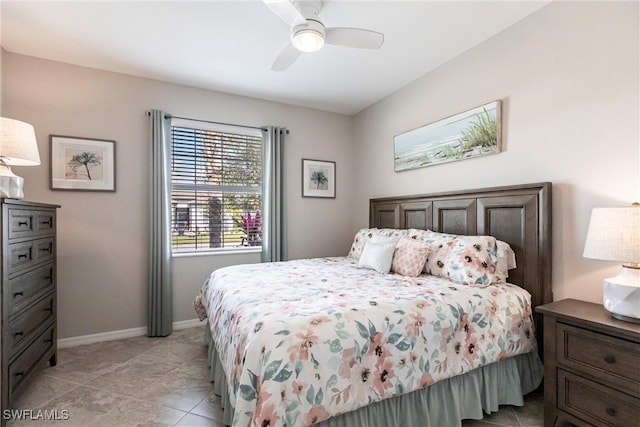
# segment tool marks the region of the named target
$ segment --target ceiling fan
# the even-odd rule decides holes
[[[283,71],[293,64],[301,54],[319,50],[325,43],[340,46],[363,49],[378,49],[383,44],[384,35],[378,32],[357,28],[335,27],[325,27],[318,17],[323,7],[322,0],[272,0],[263,0],[268,7],[291,27],[291,43],[284,48],[273,64],[271,70],[276,71]]]

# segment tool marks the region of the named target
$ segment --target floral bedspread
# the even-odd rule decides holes
[[[497,284],[482,288],[461,285],[428,275],[412,278],[357,268],[357,262],[350,258],[320,258],[285,262],[231,266],[214,271],[195,303],[207,310],[213,339],[228,381],[230,400],[235,409],[232,426],[286,426],[311,425],[337,414],[352,411],[376,401],[416,390],[443,379],[461,374],[511,356],[536,350],[529,293],[515,285]]]

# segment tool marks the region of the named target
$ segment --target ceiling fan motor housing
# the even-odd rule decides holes
[[[322,0],[294,0],[293,4],[300,12],[302,16],[306,19],[315,19],[323,8],[323,4]]]

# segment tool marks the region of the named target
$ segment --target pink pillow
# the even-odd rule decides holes
[[[421,274],[428,256],[430,246],[424,242],[405,236],[398,241],[393,257],[391,270],[396,273],[405,276],[416,277]]]

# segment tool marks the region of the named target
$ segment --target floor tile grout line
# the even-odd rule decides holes
[[[190,413],[202,402],[209,397],[210,393],[208,392],[193,406],[187,411],[183,409],[177,408],[173,406],[165,404],[158,404],[157,402],[151,401],[134,396],[119,392],[116,392],[109,389],[88,384],[81,384],[84,386],[97,390],[105,392],[110,393],[124,397],[140,402],[151,404],[157,404],[164,407],[177,410],[181,412]],[[210,417],[202,416],[205,418],[209,418]],[[199,415],[198,413],[194,415]],[[172,372],[173,370],[168,372]]]
[[[184,414],[182,418],[191,412],[201,401],[193,407],[190,411],[186,411],[182,409],[176,408],[172,406],[143,399],[133,396],[128,395],[123,393],[116,392],[108,389],[97,387],[86,384],[82,384],[81,386],[93,389],[99,391],[112,394],[121,398],[152,405],[158,405],[158,406],[174,410],[180,412]],[[202,417],[206,418],[211,419],[211,418],[204,416]]]
[[[512,408],[509,408],[513,414],[518,423],[518,427],[524,427],[517,412]]]
[[[34,409],[41,408],[48,404],[54,400],[59,398],[82,386],[82,384],[72,383],[72,384],[76,385],[70,389],[55,396],[48,400],[43,403],[42,403],[35,405],[34,404],[35,408],[27,408],[30,409]]]
[[[67,379],[68,378],[63,378],[60,376],[45,371],[45,372],[42,373],[43,376],[47,376],[59,380],[73,384],[77,386],[81,385],[85,385],[83,383]]]
[[[182,412],[186,414],[192,413],[195,408],[206,399],[209,397],[210,393],[208,393],[192,407],[188,411],[165,404],[159,404],[155,402],[147,400],[101,387],[94,386],[88,382],[82,383],[61,378],[50,373],[46,373],[44,374],[52,377],[75,385],[71,389],[61,393],[41,404],[36,406],[41,407],[62,396],[82,386],[96,390],[113,394],[117,396],[149,404],[157,404],[161,406]],[[92,381],[99,377],[109,373],[105,373],[94,377],[86,381]],[[212,418],[199,414],[192,414],[203,417],[203,418],[212,419]],[[124,366],[119,366],[116,370],[121,368]],[[123,365],[127,364],[129,361],[123,363]]]

